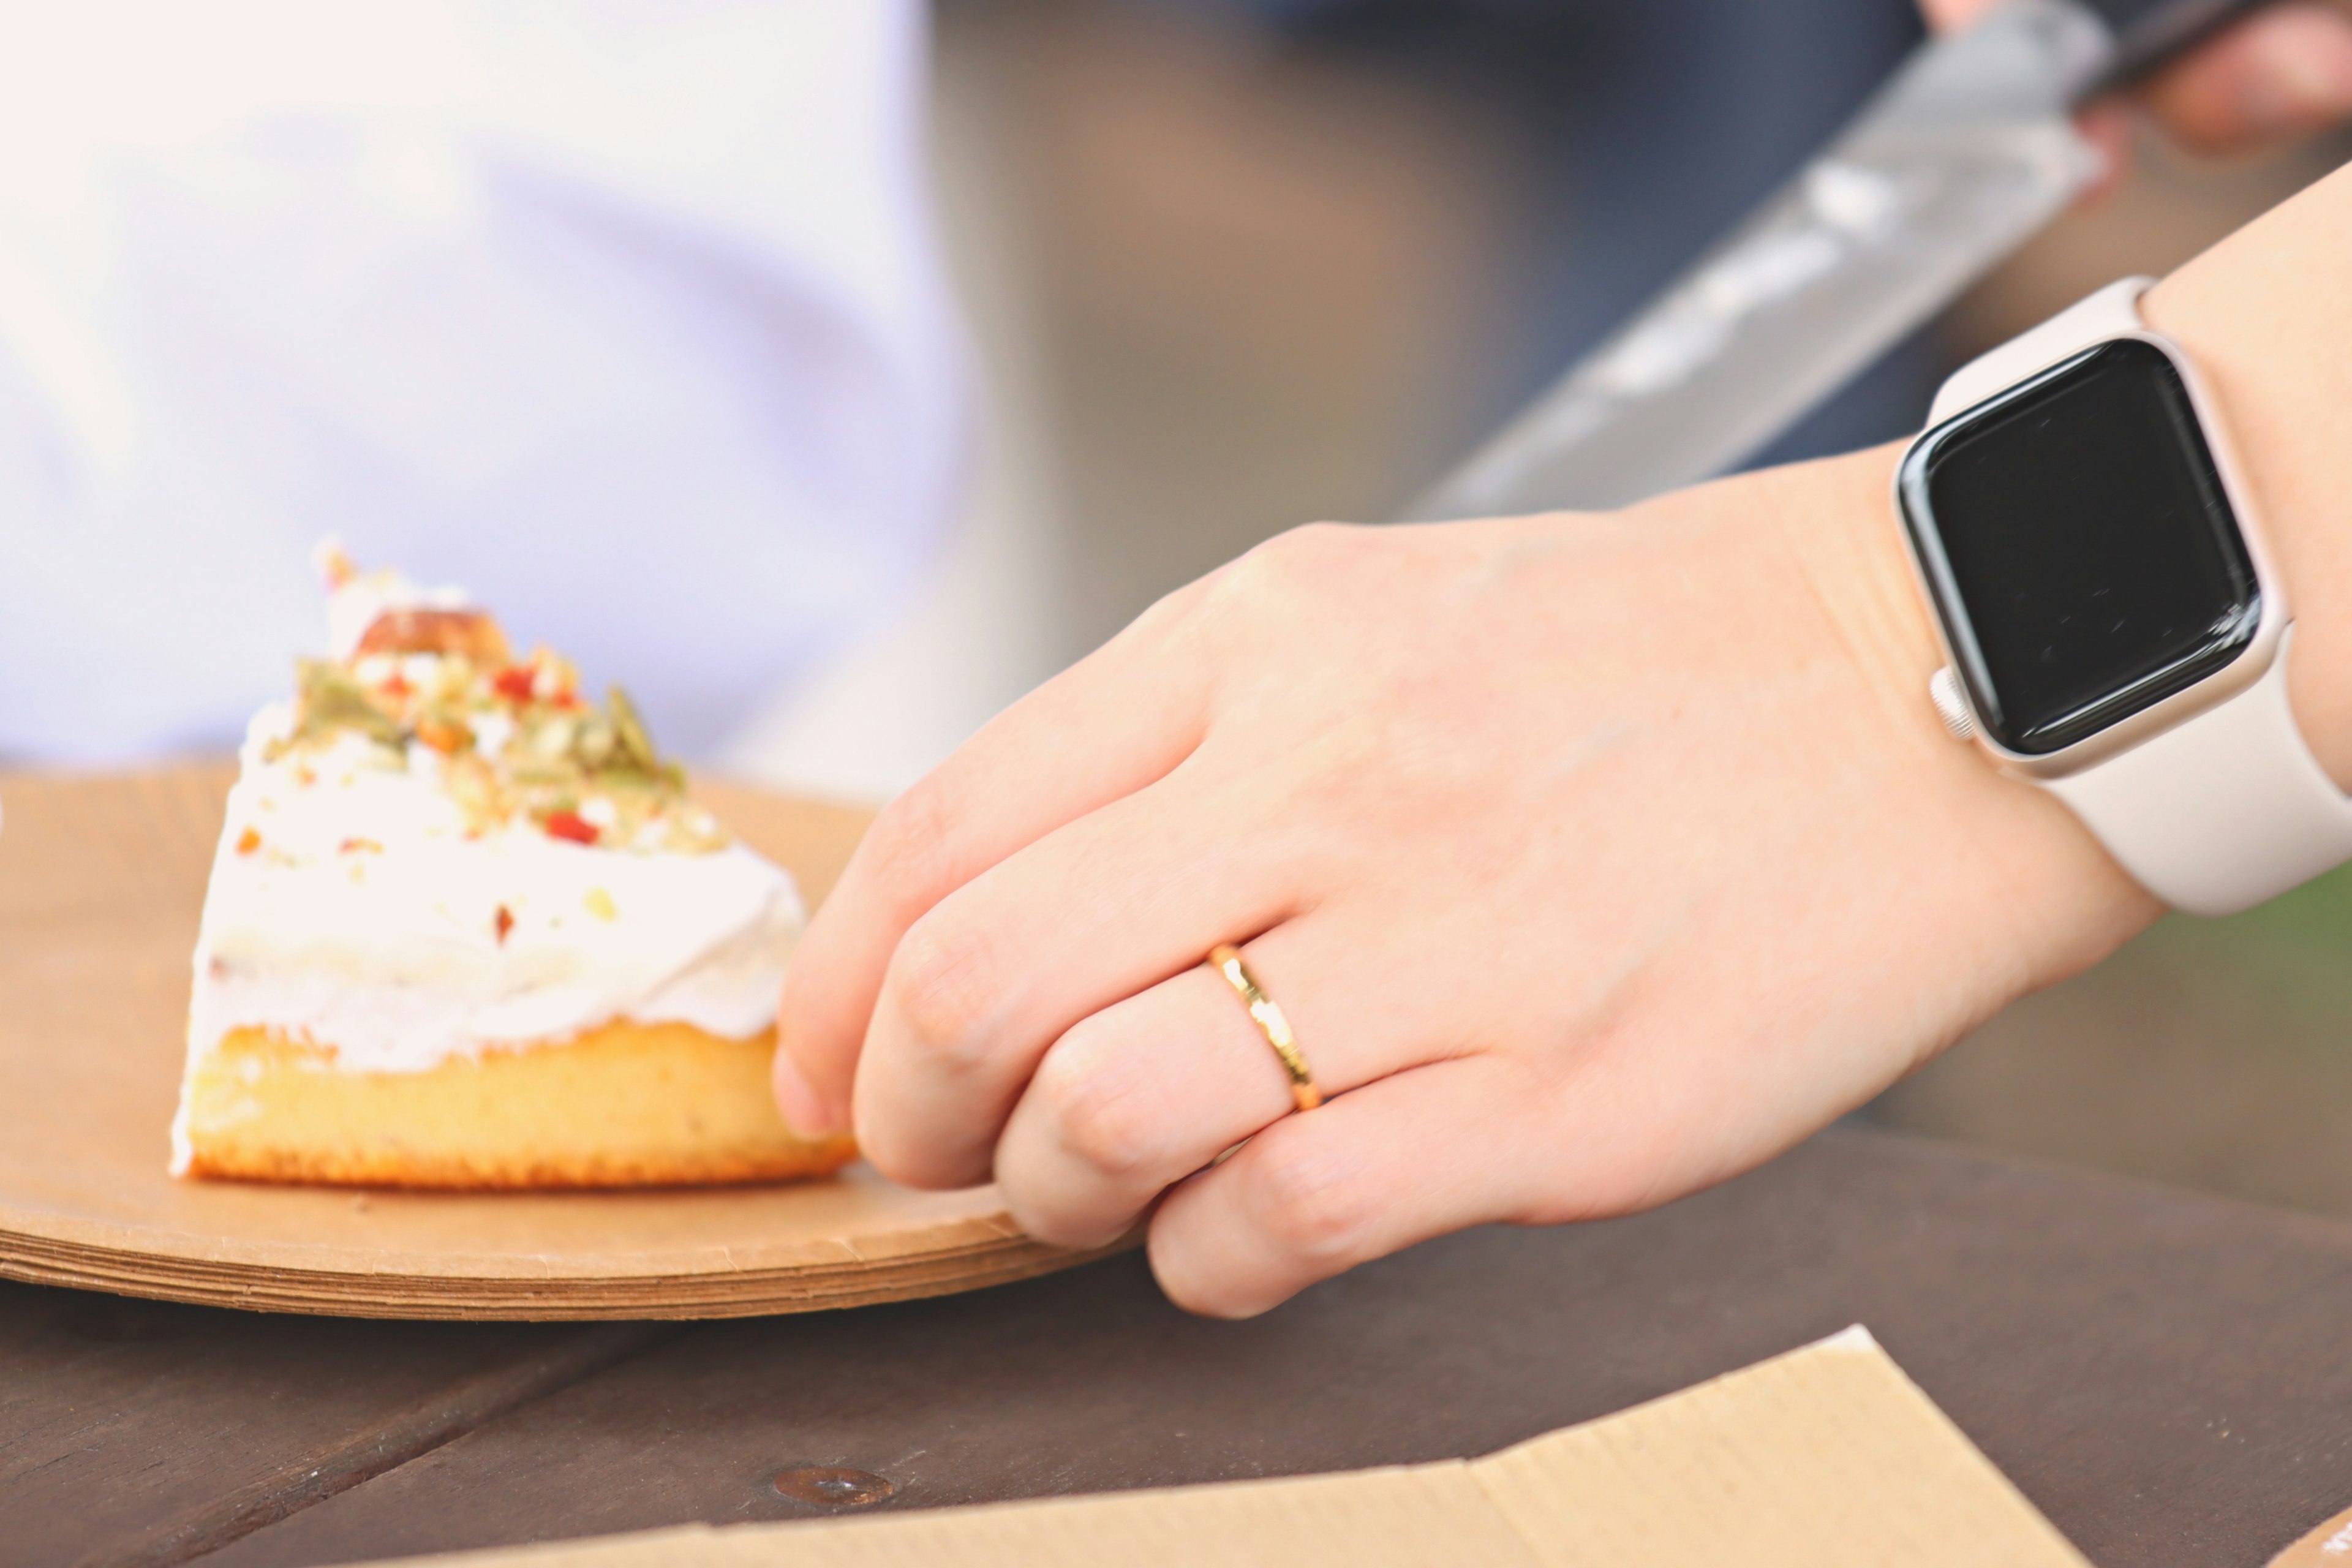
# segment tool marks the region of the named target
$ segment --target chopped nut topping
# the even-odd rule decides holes
[[[549,814],[541,825],[550,837],[589,846],[596,844],[600,836],[598,829],[571,810],[559,810]]]
[[[583,903],[588,911],[597,919],[609,922],[617,919],[618,911],[614,900],[608,890],[600,886],[589,888],[583,898]]]
[[[386,610],[362,635],[354,657],[378,653],[460,655],[488,668],[508,665],[511,657],[503,631],[488,614],[477,610],[407,607]]]
[[[400,725],[343,666],[329,660],[298,660],[297,729],[285,746],[289,749],[303,741],[326,738],[338,730],[354,730],[386,746],[400,747],[405,740]]]
[[[310,760],[347,734],[364,736],[385,768],[411,767],[412,746],[435,754],[439,783],[457,805],[470,837],[520,821],[535,824],[552,837],[617,851],[709,853],[730,841],[712,818],[687,799],[683,770],[659,756],[637,705],[616,686],[601,707],[581,698],[577,669],[544,646],[516,660],[497,621],[479,610],[409,607],[385,611],[370,625],[349,660],[299,660],[294,725],[264,752],[269,761],[296,754],[298,781],[315,782]],[[340,581],[350,581],[356,571],[342,560]]]
[[[646,774],[658,773],[662,766],[645,725],[634,702],[621,687],[614,685],[609,689],[607,704],[610,710],[613,736],[628,765]]]

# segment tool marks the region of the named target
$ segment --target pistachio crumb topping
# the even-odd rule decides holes
[[[349,734],[365,738],[387,768],[431,767],[461,811],[471,835],[527,820],[553,837],[598,847],[635,853],[717,851],[730,841],[712,816],[688,799],[684,770],[657,752],[638,707],[619,686],[611,687],[601,708],[580,697],[577,668],[543,646],[514,659],[497,621],[480,610],[393,610],[379,616],[347,659],[298,659],[293,725],[263,753],[268,762],[296,756],[298,781],[310,782],[314,758]]]

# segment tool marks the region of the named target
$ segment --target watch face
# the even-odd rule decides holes
[[[1959,666],[1988,737],[2017,754],[2047,754],[2084,739],[2226,667],[2255,637],[2262,601],[2251,558],[2179,372],[2164,351],[2141,340],[2118,340],[2095,347],[1931,431],[1906,458],[1899,484],[1905,514]]]

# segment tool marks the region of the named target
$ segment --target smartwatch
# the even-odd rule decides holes
[[[1979,744],[2000,768],[2057,795],[2137,881],[2173,907],[2208,915],[2241,910],[2352,858],[2352,804],[2310,753],[2290,708],[2286,679],[2292,616],[2213,405],[2181,347],[2145,326],[2137,303],[2150,279],[2117,282],[1952,374],[1897,470],[1896,499],[1910,552],[1946,654],[1927,693],[1953,734]]]

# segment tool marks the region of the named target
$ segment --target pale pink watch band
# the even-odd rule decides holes
[[[2126,751],[2063,778],[2035,780],[2065,802],[2133,877],[2168,904],[2201,915],[2245,910],[2352,858],[2352,804],[2314,758],[2293,715],[2286,682],[2293,628],[2289,624],[2277,643],[2268,670],[2242,691]],[[1932,426],[2102,341],[2127,335],[2150,336],[2137,306],[2150,279],[2122,279],[1959,370],[1941,388],[1929,418]]]

